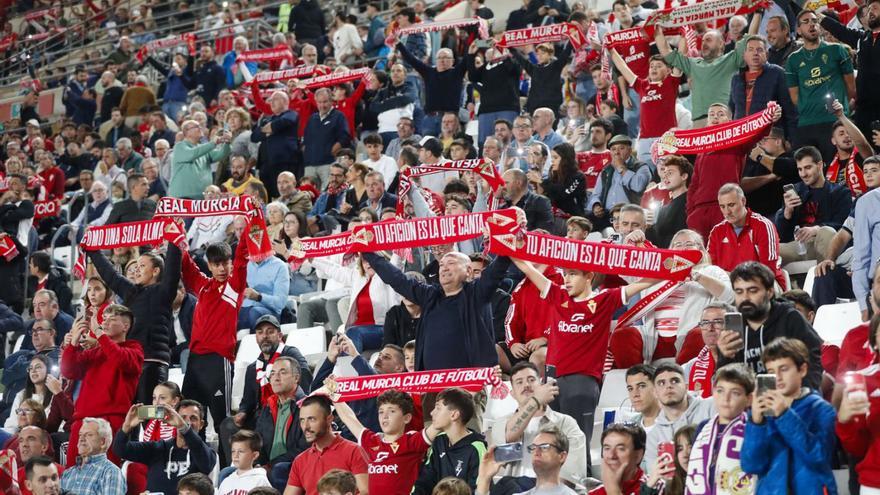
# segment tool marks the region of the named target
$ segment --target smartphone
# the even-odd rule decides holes
[[[759,396],[763,394],[768,391],[776,389],[776,376],[773,374],[758,374],[756,377],[757,395]]]
[[[60,369],[58,365],[57,364],[50,367],[50,373],[53,377],[58,378],[60,375]]]
[[[795,193],[795,188],[794,184],[785,184],[783,187],[784,194],[793,193]]]
[[[496,446],[494,453],[495,461],[501,463],[520,461],[523,459],[523,446],[522,442],[517,442],[513,443],[503,444]]]
[[[866,380],[865,375],[858,372],[851,371],[846,373],[844,376],[845,388],[847,395],[850,399],[859,398],[868,399]]]
[[[872,131],[880,131],[880,120],[875,120],[870,123],[870,127]]]
[[[825,95],[824,100],[825,104],[825,108],[828,113],[834,113],[833,107],[833,103],[835,99],[833,94],[829,93]]]
[[[482,39],[474,41],[474,43],[478,49],[484,49],[491,48],[492,44],[490,40],[483,40]]]
[[[160,405],[158,406],[149,405],[138,407],[138,419],[165,419],[165,407]]]
[[[557,377],[556,373],[557,371],[555,365],[545,365],[544,383],[547,383],[550,378],[555,382]]]
[[[623,240],[623,235],[615,232],[615,233],[610,234],[609,239],[612,244],[621,244]]]
[[[675,446],[673,442],[659,442],[657,450],[657,456],[659,460],[664,454],[668,455],[669,463],[674,462],[675,456]]]
[[[743,318],[741,313],[737,312],[729,312],[725,314],[725,329],[735,331],[741,336],[739,337],[744,337],[744,323]]]

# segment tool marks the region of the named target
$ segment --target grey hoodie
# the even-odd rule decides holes
[[[713,398],[704,399],[690,395],[687,396],[688,406],[686,412],[675,421],[668,420],[665,410],[661,409],[654,426],[647,435],[644,463],[650,470],[656,460],[658,444],[662,442],[671,442],[677,430],[687,425],[696,425],[711,418],[716,413]]]

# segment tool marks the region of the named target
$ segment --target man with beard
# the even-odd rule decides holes
[[[248,185],[252,183],[263,183],[251,173],[251,168],[249,165],[248,160],[241,156],[233,156],[230,161],[231,176],[227,181],[222,184],[224,190],[235,195],[240,196],[244,193]]]
[[[874,150],[859,128],[844,114],[842,104],[837,102],[832,105],[839,120],[833,124],[832,129],[831,143],[836,147],[836,153],[833,159],[824,172],[827,181],[837,184],[846,184],[849,188],[854,199],[868,191],[863,187],[864,177],[863,161],[874,155]],[[849,167],[851,159],[853,167],[851,171]]]
[[[769,44],[768,55],[768,62],[771,64],[784,67],[789,56],[800,47],[797,41],[792,39],[790,25],[785,16],[772,16],[767,20],[765,28],[767,40]]]
[[[344,334],[338,334],[333,337],[329,345],[326,359],[315,373],[315,377],[311,385],[311,392],[320,389],[326,378],[333,374],[339,355],[344,355],[352,357],[351,365],[359,376],[401,373],[406,372],[405,360],[403,349],[393,344],[386,344],[378,353],[378,357],[372,368],[366,359],[360,355],[351,339]],[[379,423],[378,405],[375,398],[348,402],[361,424],[372,431],[381,431]],[[414,420],[409,424],[407,429],[414,428],[419,430],[422,426],[420,411],[414,415]],[[350,439],[355,438],[347,431],[343,431],[344,435]]]
[[[296,360],[301,370],[298,386],[304,391],[308,391],[312,383],[312,375],[306,359],[295,346],[286,346],[283,342],[284,335],[282,334],[278,320],[272,315],[265,315],[257,320],[254,329],[257,344],[262,351],[257,360],[249,365],[245,371],[244,390],[238,412],[233,416],[225,419],[221,425],[220,431],[221,445],[226,459],[231,459],[229,439],[242,428],[253,429],[254,423],[261,408],[267,404],[273,393],[269,379],[275,361],[280,357],[285,356]]]
[[[774,277],[769,268],[757,262],[746,262],[736,267],[730,275],[735,294],[735,303],[746,324],[742,333],[736,329],[723,329],[718,339],[718,361],[716,365],[720,367],[732,362],[745,362],[756,374],[767,373],[761,358],[764,347],[772,341],[780,337],[786,337],[802,341],[810,351],[808,372],[804,380],[804,385],[813,389],[818,389],[821,382],[822,373],[821,354],[822,340],[813,328],[803,317],[794,306],[785,301],[774,297]]]
[[[842,102],[844,113],[849,113],[849,101],[857,96],[852,60],[847,50],[842,44],[821,42],[818,15],[810,10],[804,10],[797,17],[797,31],[803,41],[803,47],[790,55],[785,67],[791,99],[798,107],[798,128],[793,138],[792,144],[795,149],[810,145],[820,148],[824,160],[829,162],[835,151],[828,138],[831,133],[832,126],[837,119],[829,105],[836,99]],[[866,96],[870,90],[866,89],[864,94],[859,96]],[[869,38],[868,43],[873,44]]]
[[[525,213],[528,220],[527,230],[543,229],[548,231],[553,229],[553,220],[550,201],[545,197],[532,192],[528,186],[527,176],[522,170],[515,168],[505,171],[502,178],[506,184],[496,192],[496,197],[499,196],[509,203],[509,206],[521,208]]]
[[[202,98],[206,106],[211,107],[216,105],[217,97],[221,89],[225,89],[226,83],[225,71],[214,59],[214,51],[210,44],[203,44],[199,51],[199,57],[197,62],[192,55],[185,69],[189,83],[186,87],[196,90],[196,94]]]
[[[880,31],[880,1],[874,0],[867,3],[865,16],[867,20],[867,30],[849,28],[829,16],[818,14],[821,21],[821,26],[841,42],[857,50],[858,69],[858,76],[856,80],[856,91],[859,96],[854,120],[859,128],[864,132],[869,132],[871,122],[880,118],[880,97],[875,89],[870,86],[880,75],[880,46],[875,41]]]
[[[752,150],[746,160],[745,166],[740,184],[746,195],[747,202],[753,211],[765,217],[772,217],[778,209],[782,206],[783,188],[786,184],[794,184],[800,180],[793,156],[793,152],[787,149],[785,135],[785,131],[779,127],[773,127],[768,135],[761,140]]]
[[[694,129],[706,126],[710,105],[718,101],[727,102],[730,95],[730,81],[743,64],[747,42],[756,34],[760,23],[760,16],[755,16],[749,28],[748,35],[736,43],[735,50],[724,54],[725,43],[723,34],[716,30],[709,30],[702,36],[701,57],[691,59],[681,52],[671,50],[662,30],[655,30],[655,38],[658,49],[670,65],[677,68],[689,78],[692,97],[692,112]]]

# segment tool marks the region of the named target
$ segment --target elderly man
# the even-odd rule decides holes
[[[748,36],[736,43],[735,50],[724,54],[724,37],[718,30],[709,30],[702,36],[701,57],[690,58],[678,51],[671,50],[662,30],[656,30],[655,37],[657,47],[668,63],[683,72],[691,81],[693,123],[695,128],[707,126],[709,105],[718,101],[727,102],[730,91],[730,81],[742,65],[747,40],[752,36]],[[756,16],[749,29],[749,35],[756,34],[761,18]]]
[[[170,153],[171,147],[170,142],[164,139],[158,139],[155,144],[155,156],[158,161],[160,177],[166,187],[167,187],[171,180],[172,153]]]
[[[499,168],[502,166],[502,156],[503,144],[498,139],[493,136],[487,136],[483,143],[483,158],[490,160]]]
[[[500,473],[503,477],[496,485],[510,489],[507,493],[521,492],[535,487],[536,477],[540,487],[544,488],[542,481],[545,466],[542,460],[549,455],[527,447],[531,445],[540,445],[547,429],[552,428],[558,432],[559,436],[566,439],[567,448],[559,447],[557,454],[564,454],[559,465],[555,466],[556,481],[562,478],[576,484],[587,475],[587,445],[586,438],[574,418],[551,409],[549,405],[558,395],[559,389],[554,380],[542,382],[537,367],[529,362],[521,362],[514,366],[510,371],[512,396],[518,403],[517,409],[511,414],[498,419],[488,438],[490,445],[499,445],[521,441],[524,447],[522,458],[498,467],[493,474],[485,473],[491,477]],[[488,493],[487,489],[482,488],[478,477],[477,493]]]
[[[399,198],[393,194],[385,192],[385,186],[383,174],[377,171],[374,171],[367,174],[365,180],[367,199],[358,205],[358,211],[362,208],[369,208],[379,214],[386,208],[395,208]]]
[[[732,305],[718,301],[710,303],[703,309],[699,325],[703,346],[698,355],[683,365],[689,392],[696,394],[704,398],[712,397],[712,378],[717,368],[716,364],[719,358],[717,345],[720,332],[724,329],[725,321],[724,317],[726,312],[735,312],[736,310]]]
[[[388,144],[385,150],[385,155],[389,156],[396,160],[398,159],[404,142],[409,141],[417,142],[421,140],[422,136],[416,133],[413,119],[408,117],[402,117],[398,119],[396,126],[397,131],[396,135]]]
[[[290,211],[298,213],[305,217],[312,208],[312,201],[309,193],[302,191],[297,188],[297,177],[291,172],[285,171],[278,174],[277,183],[278,196],[275,200],[287,206],[289,212]]]
[[[127,181],[128,197],[114,204],[106,222],[107,225],[150,220],[155,213],[157,206],[156,202],[148,198],[149,187],[149,182],[145,176],[139,173],[130,174]]]
[[[329,88],[320,88],[314,94],[315,104],[318,111],[311,115],[305,129],[305,133],[309,136],[308,142],[304,143],[303,152],[306,175],[317,176],[321,179],[321,184],[326,183],[329,177],[330,166],[334,161],[334,155],[340,148],[349,147],[352,140],[347,121],[344,114],[334,107]]]
[[[21,349],[31,350],[35,350],[35,344],[31,330],[38,320],[48,320],[52,322],[55,330],[55,340],[54,345],[60,345],[64,337],[71,328],[73,321],[72,316],[60,310],[58,299],[56,295],[53,291],[47,289],[37,290],[32,300],[34,320],[28,326],[28,330],[25,334]]]
[[[219,161],[229,155],[231,135],[226,131],[216,136],[214,140],[201,144],[202,130],[200,124],[194,120],[187,120],[180,126],[184,139],[176,143],[173,148],[171,177],[168,190],[169,196],[179,198],[201,199],[203,190],[213,182],[211,163]]]
[[[396,48],[404,60],[414,68],[424,79],[425,89],[425,115],[420,128],[422,135],[438,136],[440,131],[440,123],[443,115],[448,112],[456,114],[461,106],[461,99],[463,80],[467,67],[466,59],[462,58],[456,65],[453,51],[445,47],[438,50],[436,58],[437,65],[432,67],[424,62],[410,51],[409,47],[398,41]]]
[[[143,161],[141,166],[144,177],[147,179],[148,184],[147,199],[156,202],[158,202],[160,198],[166,196],[166,188],[159,176],[159,168],[156,159],[152,158],[148,158]]]
[[[534,140],[544,143],[551,151],[555,146],[566,142],[564,138],[553,129],[553,125],[555,120],[555,113],[549,108],[544,107],[534,110],[532,117],[532,126],[534,133]],[[544,172],[549,174],[549,169]]]
[[[122,138],[117,141],[115,146],[119,160],[119,166],[127,173],[140,171],[141,164],[144,159],[143,155],[137,152],[132,149],[132,141],[128,138]]]
[[[639,204],[642,196],[652,176],[650,166],[637,160],[632,154],[632,143],[628,135],[618,135],[611,138],[610,144],[612,159],[601,171],[594,190],[587,203],[587,209],[598,217],[618,203],[630,203]]]
[[[495,196],[507,202],[509,207],[518,207],[524,211],[528,222],[527,226],[528,230],[543,229],[549,231],[553,229],[553,220],[550,201],[545,197],[532,192],[528,186],[526,174],[521,169],[509,169],[502,176],[505,184],[495,192]]]
[[[113,435],[110,424],[104,418],[86,417],[81,421],[82,425],[79,431],[77,449],[79,456],[76,460],[76,464],[68,468],[63,474],[61,480],[61,486],[62,490],[81,495],[123,494],[126,490],[126,481],[120,469],[106,457],[111,444]]]
[[[298,140],[299,117],[297,113],[289,109],[290,98],[284,91],[274,91],[268,101],[273,114],[261,117],[254,126],[251,136],[251,142],[260,144],[257,161],[257,166],[260,172],[260,176],[267,188],[270,197],[276,197],[278,193],[276,186],[277,176],[286,169],[301,177],[303,171],[300,159]]]

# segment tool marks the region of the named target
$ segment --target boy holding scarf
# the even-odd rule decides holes
[[[746,425],[746,408],[750,405],[755,387],[755,379],[750,369],[741,363],[733,363],[720,368],[715,375],[712,395],[718,413],[698,430],[687,467],[686,494],[695,495],[753,493],[756,481],[755,476],[744,473],[740,465],[741,451]]]

